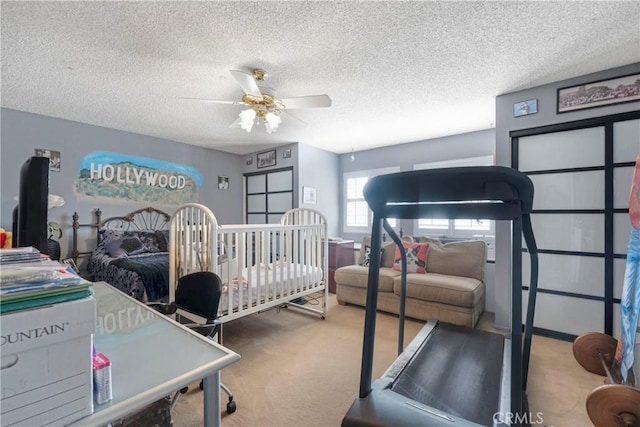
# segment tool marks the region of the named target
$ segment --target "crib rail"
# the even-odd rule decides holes
[[[220,302],[219,321],[224,322],[284,304],[294,304],[292,300],[317,292],[322,292],[322,305],[320,309],[301,306],[306,309],[324,315],[326,311],[328,263],[327,258],[328,250],[324,217],[316,211],[296,209],[285,214],[280,224],[248,225],[219,225],[213,213],[207,207],[197,204],[187,204],[178,209],[172,217],[170,232],[170,300],[174,298],[175,285],[180,277],[196,271],[213,271],[221,277],[223,284],[223,294]]]

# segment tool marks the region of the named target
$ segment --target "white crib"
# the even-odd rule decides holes
[[[295,306],[325,316],[328,291],[326,284],[328,272],[328,249],[326,220],[319,212],[309,209],[293,209],[283,215],[279,224],[249,225],[219,225],[215,216],[209,208],[200,204],[190,203],[179,207],[170,219],[169,299],[173,302],[176,283],[181,276],[198,271],[212,271],[219,275],[223,282],[223,291],[219,311],[219,319],[221,323],[285,304]],[[296,303],[299,298],[320,292],[322,302],[319,308]]]

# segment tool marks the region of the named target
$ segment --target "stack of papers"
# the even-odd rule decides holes
[[[42,254],[36,249],[32,247],[24,247],[22,248],[10,248],[0,249],[0,263],[4,264],[7,263],[17,263],[37,261],[47,256]]]
[[[19,248],[15,250],[9,249],[3,249],[0,255],[0,313],[12,311],[87,297],[92,294],[91,283],[78,276],[70,267],[43,256],[36,250],[32,248]],[[32,257],[35,250],[36,261],[27,259],[27,255]],[[11,253],[6,251],[16,251]]]

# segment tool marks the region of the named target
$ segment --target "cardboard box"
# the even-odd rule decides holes
[[[43,307],[7,313],[0,316],[1,339],[0,343],[1,359],[0,382],[0,417],[3,425],[24,425],[29,426],[42,425],[63,426],[93,413],[92,372],[92,337],[96,322],[96,305],[93,297]]]

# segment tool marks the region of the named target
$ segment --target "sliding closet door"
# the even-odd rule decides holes
[[[612,334],[619,317],[619,301],[630,227],[628,217],[628,197],[634,162],[640,143],[640,120],[615,121],[613,117],[554,127],[553,132],[548,129],[521,131],[512,140],[514,167],[528,174],[535,186],[532,222],[539,250],[539,288],[534,325],[539,332],[567,338],[589,331],[597,331]],[[529,255],[525,253],[523,257],[523,284],[528,285],[530,267]],[[526,315],[527,290],[525,286],[523,306]]]
[[[293,208],[293,168],[286,168],[284,169],[272,170],[265,172],[254,173],[245,175],[246,191],[246,224],[255,224],[278,223],[282,214]]]

